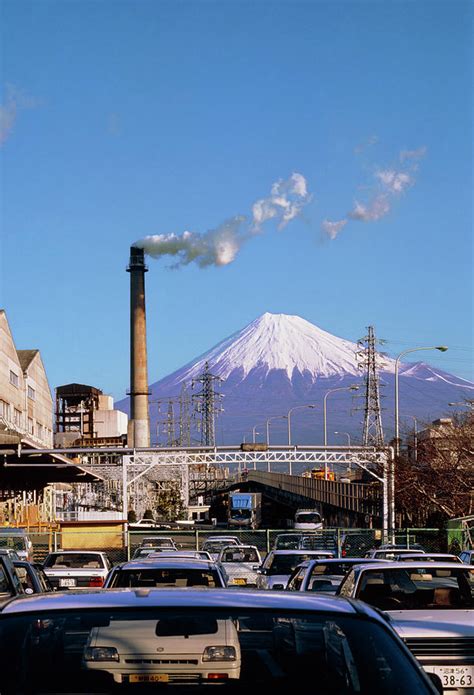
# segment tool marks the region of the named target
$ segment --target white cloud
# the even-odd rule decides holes
[[[390,204],[387,195],[379,194],[373,198],[371,202],[367,205],[365,205],[355,200],[354,208],[347,214],[349,218],[356,221],[369,222],[377,221],[387,215],[390,210]]]
[[[375,172],[375,176],[383,185],[388,192],[395,194],[399,194],[403,193],[405,189],[414,183],[413,178],[406,172],[388,169],[386,170],[379,170]]]
[[[38,103],[36,99],[29,97],[21,90],[11,84],[7,84],[5,91],[5,103],[0,106],[0,144],[3,144],[9,137],[14,127],[18,114],[20,110],[37,107]]]
[[[335,239],[341,230],[344,228],[348,221],[345,217],[344,219],[337,221],[332,222],[326,219],[322,222],[321,227],[324,233],[331,239]]]

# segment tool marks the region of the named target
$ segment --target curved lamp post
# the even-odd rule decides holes
[[[348,387],[340,387],[333,389],[328,390],[324,396],[323,405],[324,436],[324,446],[327,447],[327,399],[330,394],[339,391],[354,391],[359,390],[359,385],[352,385]],[[325,480],[327,480],[328,471],[327,460],[325,462]]]
[[[395,361],[395,453],[398,457],[400,453],[399,428],[399,364],[401,357],[409,353],[417,351],[433,350],[437,350],[441,352],[446,352],[449,348],[446,346],[431,346],[427,347],[416,347],[405,350],[398,355]]]
[[[295,406],[291,408],[290,409],[287,414],[288,424],[288,446],[291,446],[291,412],[297,409],[306,408],[315,409],[317,406],[313,404],[304,404],[306,405],[301,405]]]

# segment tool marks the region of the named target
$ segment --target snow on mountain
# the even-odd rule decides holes
[[[201,373],[206,362],[210,363],[213,373],[226,380],[234,372],[238,372],[241,379],[245,379],[254,369],[267,374],[273,370],[283,371],[291,381],[295,371],[312,379],[347,375],[360,376],[356,358],[357,344],[334,336],[298,316],[265,313],[251,323],[172,375],[174,383],[191,380]],[[388,365],[392,360],[384,360]]]

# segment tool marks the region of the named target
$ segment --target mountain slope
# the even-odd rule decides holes
[[[363,412],[353,412],[356,407],[363,410],[364,400],[363,373],[359,370],[356,355],[358,348],[357,344],[332,335],[297,316],[265,313],[245,327],[172,374],[151,385],[151,411],[152,432],[157,432],[157,422],[164,419],[168,406],[163,404],[161,414],[153,402],[179,396],[184,384],[191,388],[192,381],[202,374],[206,361],[212,373],[225,381],[215,388],[223,394],[223,411],[216,423],[216,436],[219,443],[233,444],[253,437],[253,428],[266,437],[267,418],[284,415],[295,406],[314,404],[316,409],[300,408],[291,418],[292,442],[307,443],[321,443],[323,439],[321,412],[325,393],[330,389],[347,387],[355,383],[360,385],[359,392],[339,391],[328,396],[328,434],[330,443],[344,443],[344,437],[334,437],[334,431],[345,432],[356,439],[361,437]],[[462,400],[472,394],[474,384],[420,362],[400,365],[400,404],[401,422],[404,414],[424,422],[447,414],[449,402]],[[393,401],[395,360],[380,356],[379,361],[383,415],[387,440],[393,436]],[[287,443],[287,422],[281,418],[271,421],[271,443]],[[117,405],[128,412],[128,398]],[[158,441],[164,443],[163,434],[160,430]],[[199,434],[194,430],[195,443],[199,442]],[[199,383],[191,393],[200,392]],[[178,419],[177,405],[174,414]]]

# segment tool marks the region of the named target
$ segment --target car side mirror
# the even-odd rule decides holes
[[[254,571],[258,571],[259,567],[258,565],[254,565],[253,567],[252,565],[252,570]]]
[[[438,692],[441,695],[443,694],[443,687],[442,682],[440,678],[437,674],[429,672],[427,672],[427,675]]]

